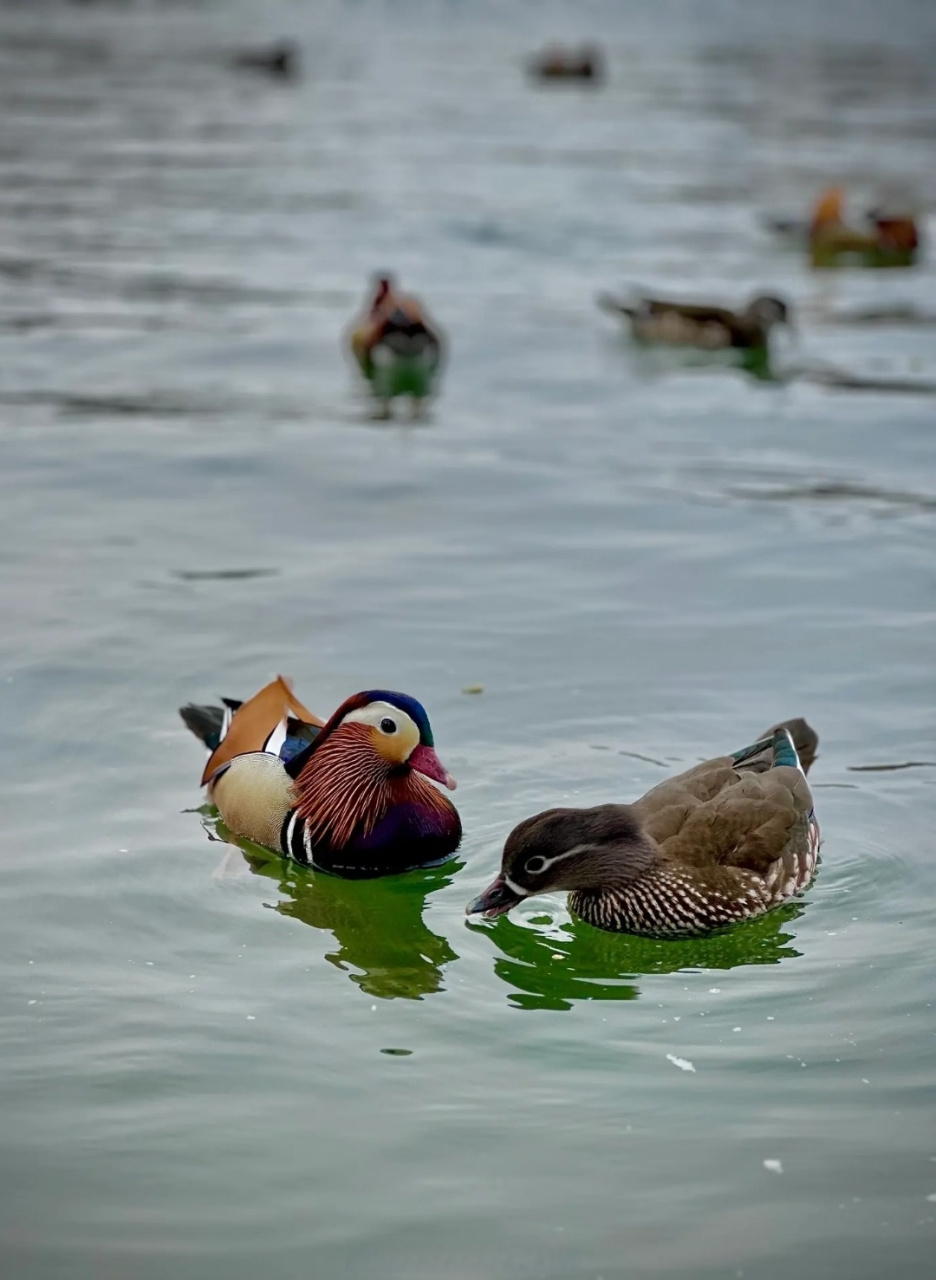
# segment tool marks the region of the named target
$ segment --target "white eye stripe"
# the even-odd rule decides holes
[[[530,874],[540,875],[549,870],[557,862],[575,855],[582,852],[590,846],[584,845],[578,845],[569,850],[554,856],[550,858],[546,858],[541,855],[535,855],[528,861],[533,861],[536,857],[542,862],[542,866],[535,872],[531,872]]]

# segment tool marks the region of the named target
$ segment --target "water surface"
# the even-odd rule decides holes
[[[318,1280],[580,1280],[925,1276],[933,1259],[936,1182],[933,1082],[933,571],[936,400],[931,396],[761,383],[728,366],[635,357],[593,296],[628,284],[731,301],[768,288],[799,306],[801,344],[780,354],[889,380],[936,380],[933,253],[914,271],[811,275],[797,253],[761,229],[763,211],[798,211],[832,177],[857,193],[908,183],[925,209],[936,201],[936,25],[929,5],[736,6],[351,3],[232,3],[195,5],[13,5],[0,9],[0,702],[2,706],[2,1225],[4,1274],[16,1280],[313,1276]],[[804,902],[716,939],[675,944],[606,936],[570,920],[558,896],[490,924],[465,924],[463,906],[490,880],[511,825],[546,805],[633,798],[666,775],[801,713],[822,738],[812,777],[825,839],[820,876]],[[426,702],[442,759],[457,776],[467,839],[455,863],[405,879],[346,884],[211,840],[197,809],[202,753],[174,713],[180,702],[249,694],[277,670],[295,676],[301,698],[324,714],[361,687],[401,687]],[[426,299],[452,344],[443,393],[425,424],[373,424],[338,344],[371,270],[390,268]],[[553,37],[603,39],[610,75],[600,91],[530,86],[523,58]],[[301,41],[305,76],[286,86],[231,69],[233,51],[284,35]]]

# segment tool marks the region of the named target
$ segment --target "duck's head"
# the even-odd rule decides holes
[[[767,333],[774,325],[785,324],[792,327],[793,323],[793,317],[791,309],[785,301],[779,297],[768,295],[763,295],[754,298],[747,307],[747,316]]]
[[[395,282],[393,276],[388,273],[376,274],[373,278],[373,285],[372,308],[378,308],[394,290],[395,286]]]
[[[327,744],[330,751],[345,748],[350,752],[373,751],[391,776],[414,770],[454,791],[457,782],[444,768],[435,751],[432,731],[427,714],[420,702],[406,694],[383,690],[373,690],[353,695],[340,706],[311,744],[310,755],[320,753]]]
[[[504,913],[527,897],[554,891],[600,890],[635,879],[648,868],[655,853],[630,806],[609,804],[589,809],[556,808],[531,817],[515,827],[506,841],[500,874],[466,909],[467,914],[483,913],[489,919]]]

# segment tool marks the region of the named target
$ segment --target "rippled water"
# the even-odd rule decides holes
[[[0,10],[0,679],[2,783],[2,1254],[10,1280],[288,1276],[379,1278],[849,1277],[929,1274],[936,1214],[936,1134],[933,1127],[933,552],[936,444],[935,252],[913,271],[810,275],[798,253],[761,229],[763,212],[801,212],[820,184],[842,178],[859,199],[890,183],[936,203],[936,16],[928,4],[738,5],[243,3],[198,5],[10,5]],[[462,907],[491,877],[510,826],[547,804],[632,798],[665,775],[796,713],[809,716],[823,742],[812,777],[825,840],[819,879],[803,903],[715,939],[674,944],[608,936],[571,922],[557,897],[490,924],[465,924]],[[405,879],[346,884],[211,841],[197,809],[202,754],[174,713],[181,701],[248,695],[276,670],[294,675],[301,698],[325,714],[359,687],[406,688],[429,707],[441,757],[457,777],[467,835],[459,862]],[[798,304],[801,339],[780,358],[915,387],[909,394],[759,382],[721,363],[635,357],[593,296],[628,284],[732,301],[767,288]],[[371,270],[391,268],[426,299],[452,344],[443,393],[426,424],[374,425],[338,346]],[[531,87],[522,59],[555,36],[604,40],[610,76],[601,90]],[[236,50],[284,35],[302,43],[304,77],[285,85],[231,67]]]

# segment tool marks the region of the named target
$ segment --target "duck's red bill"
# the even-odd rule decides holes
[[[514,906],[523,900],[522,896],[509,887],[503,876],[499,875],[480,896],[470,903],[465,910],[467,915],[482,913],[486,918],[492,919],[507,912]]]
[[[455,790],[457,785],[455,778],[445,769],[433,748],[420,744],[411,753],[408,763],[416,771],[433,780],[442,783],[448,790]]]

